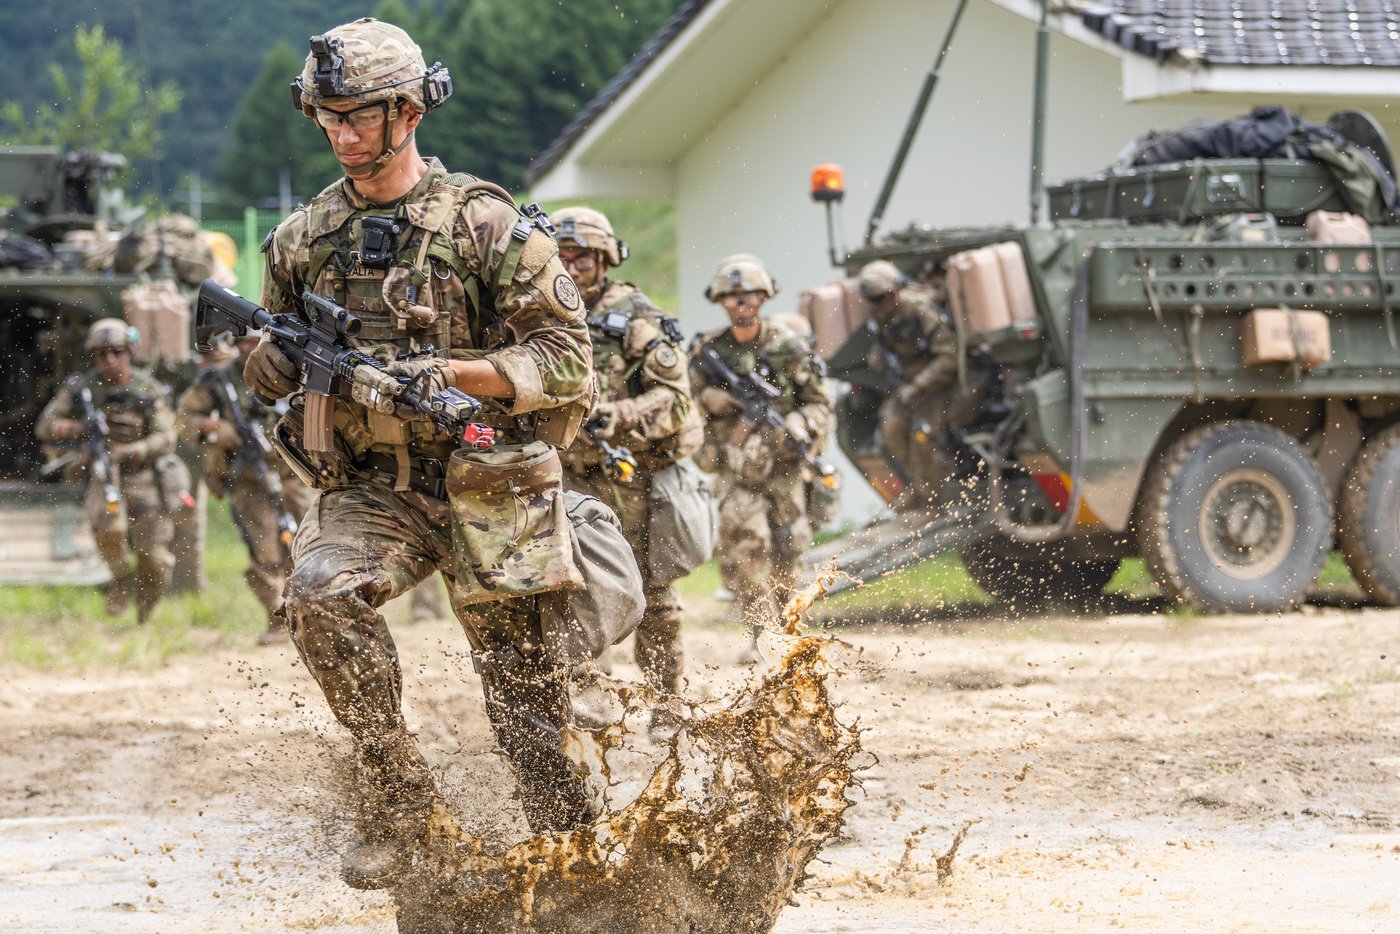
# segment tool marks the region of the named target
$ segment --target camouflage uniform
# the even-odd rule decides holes
[[[795,581],[798,563],[811,541],[812,532],[807,513],[807,484],[809,480],[800,454],[792,449],[777,430],[766,426],[757,428],[740,443],[734,443],[744,432],[738,414],[711,416],[706,425],[702,466],[720,473],[720,536],[717,552],[723,584],[735,594],[743,620],[755,628],[776,609],[768,597],[781,604]],[[738,343],[728,327],[699,335],[697,343],[712,347],[740,377],[758,368],[782,394],[772,402],[776,412],[785,416],[795,412],[814,444],[824,438],[832,422],[831,404],[821,377],[823,366],[813,354],[805,338],[766,319],[759,319],[759,334],[747,344]],[[698,394],[705,384],[697,380],[693,388]]]
[[[885,447],[905,472],[911,488],[929,496],[938,496],[954,466],[946,432],[951,424],[963,424],[970,418],[973,401],[954,391],[958,384],[957,351],[955,337],[938,309],[932,291],[920,284],[906,284],[898,290],[899,302],[891,315],[883,315],[878,304],[872,316],[877,328],[877,346],[867,363],[878,372],[893,372],[899,387],[882,406],[880,415]],[[898,365],[893,367],[887,356],[892,356]]]
[[[521,782],[526,815],[535,830],[571,828],[589,815],[583,788],[559,746],[567,705],[564,681],[540,655],[539,596],[482,603],[478,581],[461,580],[454,571],[451,510],[441,487],[442,467],[459,443],[422,419],[404,421],[340,399],[335,420],[337,440],[351,459],[347,481],[324,490],[298,532],[284,604],[295,642],[341,723],[350,730],[370,775],[390,783],[389,801],[421,801],[433,788],[428,769],[406,732],[400,706],[401,675],[393,641],[377,608],[440,569],[448,581],[452,603],[479,658],[490,721]],[[506,441],[528,441],[543,425],[547,411],[583,401],[590,383],[591,355],[580,303],[549,236],[493,193],[470,187],[470,176],[449,176],[434,159],[425,176],[395,207],[372,206],[346,181],[337,182],[284,221],[269,238],[263,304],[272,311],[297,310],[303,288],[347,306],[364,321],[354,345],[387,355],[432,344],[443,357],[489,360],[517,392],[486,417]],[[378,216],[408,220],[389,269],[366,269],[355,260],[365,219]],[[410,466],[408,489],[400,481],[399,465]]]
[[[276,487],[271,494],[258,482],[253,463],[247,463],[236,475],[230,476],[242,445],[226,407],[228,403],[218,384],[220,377],[229,380],[237,392],[238,402],[247,421],[260,424],[268,435],[277,417],[274,410],[257,402],[242,380],[242,361],[235,357],[232,361],[204,369],[178,402],[177,421],[181,439],[191,446],[205,445],[208,449],[204,482],[214,497],[229,496],[232,516],[249,551],[250,563],[243,576],[258,601],[272,614],[281,603],[283,586],[291,569],[291,548],[280,540],[279,511],[283,508],[299,524],[316,495],[275,452],[265,457],[265,467]],[[207,419],[219,420],[213,433],[203,431]]]
[[[90,388],[95,407],[105,414],[109,429],[108,449],[118,481],[120,500],[115,511],[108,510],[101,485],[90,482],[85,495],[85,506],[99,553],[112,575],[108,612],[119,612],[127,597],[131,550],[135,552],[138,617],[145,620],[169,585],[175,558],[169,549],[174,532],[167,499],[155,463],[176,449],[175,419],[168,400],[168,389],[145,370],[134,369],[126,386],[105,384],[98,369],[68,379],[41,413],[35,430],[40,442],[50,444],[61,441],[55,428],[58,419],[82,420],[83,414],[77,395],[84,383]]]
[[[653,686],[675,694],[682,662],[678,646],[681,602],[673,581],[653,581],[648,574],[647,548],[666,546],[648,541],[650,491],[653,472],[697,451],[703,436],[702,420],[692,403],[684,355],[678,347],[679,330],[673,319],[665,318],[642,292],[629,283],[605,280],[601,292],[587,308],[599,386],[598,404],[626,402],[627,424],[609,438],[609,443],[629,449],[639,468],[627,484],[615,483],[608,477],[603,451],[584,434],[564,454],[567,487],[595,496],[614,507],[643,574],[646,610],[635,634],[635,661]]]

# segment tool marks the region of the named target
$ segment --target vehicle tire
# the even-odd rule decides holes
[[[1338,509],[1338,544],[1353,575],[1372,599],[1386,606],[1400,606],[1400,425],[1392,425],[1365,444],[1347,476]]]
[[[1152,466],[1139,503],[1138,524],[1140,551],[1159,586],[1169,599],[1190,603],[1208,611],[1269,612],[1288,608],[1302,601],[1320,571],[1332,542],[1332,507],[1323,478],[1309,455],[1294,438],[1271,426],[1251,421],[1226,421],[1203,426],[1178,439]]]
[[[1021,608],[1033,608],[1054,602],[1081,604],[1088,603],[1097,598],[1118,568],[1119,560],[1076,560],[1058,557],[1050,553],[1039,555],[1009,555],[987,546],[974,546],[959,553],[965,569],[976,584],[999,601]]]

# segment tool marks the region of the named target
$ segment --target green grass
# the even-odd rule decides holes
[[[134,608],[120,617],[109,617],[104,613],[102,588],[65,586],[9,586],[0,588],[0,662],[41,669],[68,669],[103,666],[151,669],[178,655],[214,646],[247,646],[266,625],[266,615],[241,578],[248,556],[223,502],[210,501],[206,557],[207,586],[201,592],[169,595],[158,605],[147,625],[137,626]]]

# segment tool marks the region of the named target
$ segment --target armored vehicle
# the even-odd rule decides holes
[[[986,229],[909,228],[834,259],[852,277],[867,262],[883,258],[934,291],[957,334],[961,391],[978,391],[977,415],[927,443],[949,445],[958,461],[953,490],[903,490],[900,468],[884,454],[877,413],[894,384],[869,364],[872,339],[850,279],[808,304],[816,329],[840,337],[831,372],[851,386],[838,405],[839,443],[880,493],[903,510],[894,518],[820,551],[813,557],[865,580],[920,557],[957,549],[974,581],[998,598],[1026,603],[1095,595],[1127,556],[1141,556],[1167,597],[1217,611],[1274,611],[1302,601],[1334,545],[1371,599],[1400,605],[1400,345],[1394,313],[1400,279],[1400,226],[1395,225],[1393,188],[1358,197],[1329,164],[1307,158],[1199,158],[1132,166],[1048,186],[1049,223]],[[1330,121],[1356,158],[1395,176],[1389,145],[1365,115],[1352,112]],[[815,180],[814,195],[829,200],[839,188],[828,170]]]
[[[0,367],[0,583],[102,583],[109,577],[96,552],[82,507],[82,471],[72,453],[42,451],[32,431],[40,411],[68,375],[90,365],[82,344],[89,324],[101,317],[124,317],[123,292],[140,281],[135,274],[115,272],[113,267],[131,268],[119,255],[123,241],[115,239],[141,212],[127,208],[112,181],[126,161],[113,153],[65,152],[45,147],[0,148],[0,342],[5,366]],[[198,518],[177,528],[177,586],[197,586],[202,577],[203,522]],[[178,384],[190,377],[188,309],[181,297],[167,343],[184,351],[163,357],[161,376]],[[143,321],[147,350],[153,346],[150,323]]]

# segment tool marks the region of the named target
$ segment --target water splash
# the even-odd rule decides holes
[[[668,753],[634,802],[587,827],[565,834],[537,836],[506,849],[470,834],[444,809],[436,811],[415,869],[390,892],[399,906],[400,931],[420,934],[522,930],[584,934],[638,929],[656,933],[769,931],[803,877],[809,861],[840,831],[860,748],[857,732],[839,719],[826,684],[832,671],[827,654],[836,641],[822,636],[796,636],[782,661],[758,685],[719,710],[690,718],[670,740]],[[605,744],[616,740],[615,731],[600,736]]]

